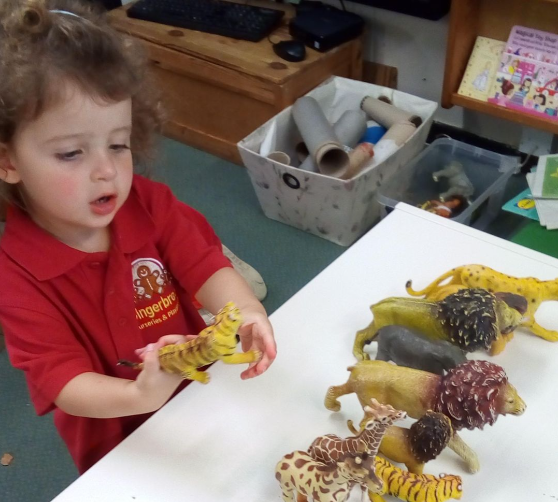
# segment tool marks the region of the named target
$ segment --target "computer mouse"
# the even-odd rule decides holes
[[[304,60],[306,56],[306,49],[304,43],[300,41],[296,40],[287,40],[285,41],[281,41],[273,45],[273,49],[276,54],[281,58],[288,61],[293,62],[299,62]]]

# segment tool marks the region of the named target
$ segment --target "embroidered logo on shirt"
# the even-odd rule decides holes
[[[162,323],[178,313],[179,307],[178,299],[171,278],[162,263],[155,259],[151,258],[143,258],[135,260],[132,264],[132,270],[134,290],[134,296],[136,307],[136,318],[141,329]]]

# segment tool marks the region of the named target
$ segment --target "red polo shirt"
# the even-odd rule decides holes
[[[56,408],[54,402],[62,389],[71,379],[84,372],[93,372],[134,380],[138,371],[117,365],[119,359],[137,360],[134,351],[166,334],[196,334],[206,326],[190,300],[216,270],[232,265],[222,253],[220,241],[202,215],[177,200],[166,186],[135,175],[131,193],[111,224],[112,243],[109,252],[87,253],[66,246],[41,229],[22,211],[14,207],[10,208],[4,234],[0,242],[0,274],[3,286],[0,290],[0,319],[12,364],[25,372],[31,398],[39,416],[54,410],[56,425],[80,471],[86,470],[148,418],[150,414],[112,419],[95,419],[71,416]]]

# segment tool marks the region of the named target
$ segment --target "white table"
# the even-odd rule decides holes
[[[450,268],[464,264],[481,263],[514,276],[534,276],[544,280],[558,277],[558,260],[400,203],[394,211],[272,315],[279,351],[274,365],[262,377],[242,382],[238,376],[244,368],[218,363],[211,368],[212,382],[206,386],[194,382],[128,438],[56,498],[55,502],[169,502],[188,501],[211,502],[282,502],[279,485],[274,476],[274,467],[283,454],[308,447],[314,438],[327,432],[347,436],[346,419],[360,420],[362,414],[355,394],[341,398],[342,412],[332,413],[322,405],[327,387],[345,382],[349,374],[345,368],[355,362],[352,351],[355,332],[371,321],[369,305],[387,296],[405,296],[404,283],[410,278],[419,289]],[[449,449],[426,466],[426,472],[460,474],[463,478],[463,502],[540,502],[555,500],[558,495],[558,345],[519,331],[504,353],[493,358],[479,352],[472,357],[491,359],[504,367],[510,380],[528,405],[524,416],[501,416],[492,427],[460,434],[479,455],[482,470],[473,475],[466,473],[460,459]],[[537,318],[547,328],[558,329],[558,305],[549,302],[540,307]],[[359,499],[357,489],[350,501]]]

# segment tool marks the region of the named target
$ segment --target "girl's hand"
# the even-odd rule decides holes
[[[241,379],[247,379],[252,378],[265,372],[275,359],[277,351],[272,327],[267,316],[259,310],[242,309],[242,313],[244,321],[239,330],[239,335],[243,352],[250,350],[259,350],[262,355],[260,360],[249,365],[248,369],[241,373]]]
[[[144,399],[147,406],[154,411],[158,409],[170,398],[172,394],[180,384],[183,379],[178,375],[169,373],[161,370],[158,354],[159,349],[166,345],[183,343],[195,337],[191,335],[186,336],[180,335],[165,335],[156,342],[136,350],[136,354],[143,360],[143,368],[136,379],[134,383],[141,399]]]

